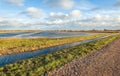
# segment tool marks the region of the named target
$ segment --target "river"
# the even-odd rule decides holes
[[[14,33],[16,32],[10,33],[0,33],[0,38],[61,38],[66,37],[79,36],[87,36],[92,34],[92,33],[78,32],[47,32],[43,31],[45,32],[22,32]]]
[[[108,37],[109,36],[103,36],[105,37],[91,39],[90,40],[86,40],[79,42],[72,43],[68,44],[61,45],[48,48],[42,49],[43,50],[39,50],[32,52],[27,52],[15,54],[5,55],[0,57],[0,66],[3,66],[7,64],[13,63],[17,61],[31,58],[42,55],[43,54],[45,54],[59,50],[60,50],[74,46],[85,43],[91,42],[96,40],[100,40],[100,39]]]

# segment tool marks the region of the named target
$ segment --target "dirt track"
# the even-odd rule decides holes
[[[83,58],[75,59],[71,62],[60,68],[53,72],[48,74],[48,76],[120,76],[120,38],[119,38],[100,50],[97,51],[88,56]]]

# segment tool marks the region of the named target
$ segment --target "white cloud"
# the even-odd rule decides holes
[[[109,15],[105,15],[97,14],[93,17],[94,21],[104,21],[111,20],[111,17]]]
[[[68,28],[72,27],[76,28],[76,27],[80,29],[80,27],[84,28],[85,30],[87,28],[91,28],[89,29],[94,28],[100,29],[109,28],[107,29],[111,28],[110,29],[114,28],[115,29],[116,28],[117,30],[120,26],[119,23],[120,25],[120,16],[119,18],[117,14],[117,16],[113,16],[109,14],[108,15],[104,14],[91,14],[92,16],[88,18],[86,17],[87,18],[83,18],[83,16],[79,18],[79,16],[78,18],[79,14],[75,14],[75,16],[76,18],[71,17],[71,16],[69,13],[66,19],[62,18],[64,19],[59,18],[61,19],[55,19],[47,22],[50,23],[45,25],[52,25],[50,26],[54,25],[58,26],[56,25],[63,25],[60,27],[64,26],[62,27],[68,27]],[[56,14],[55,13],[51,13],[52,16]],[[83,27],[87,27],[85,28]]]
[[[99,10],[98,13],[110,15],[118,15],[120,12],[120,10],[118,9],[114,10]],[[117,11],[116,12],[116,10],[117,10]]]
[[[120,16],[115,20],[118,22],[120,22]]]
[[[82,16],[82,14],[80,10],[73,10],[72,13],[71,11],[69,15],[74,18],[78,18]]]
[[[45,4],[49,6],[49,7],[56,8],[69,9],[73,7],[74,5],[74,4],[73,0],[46,0],[45,3]]]
[[[50,18],[53,19],[64,19],[68,18],[68,14],[65,14],[60,12],[56,13],[52,12],[50,14]]]
[[[107,16],[99,15],[100,16],[96,15],[92,18],[91,19],[85,18],[87,19],[74,19],[74,20],[72,19],[68,20],[70,19],[65,19],[64,21],[64,19],[48,20],[40,21],[42,20],[35,21],[37,20],[33,21],[35,20],[16,19],[18,18],[4,18],[0,17],[0,28],[7,29],[7,28],[10,29],[19,29],[17,28],[22,29],[40,29],[42,27],[48,27],[45,29],[50,28],[54,26],[54,28],[52,29],[59,27],[59,29],[70,29],[68,28],[75,29],[83,29],[81,28],[88,29],[96,28],[98,29],[111,28],[112,30],[112,28],[116,29],[114,28],[119,29],[120,27],[120,17],[115,17],[114,19],[111,15],[109,18]],[[99,20],[95,20],[98,18],[99,18]]]
[[[12,26],[21,26],[21,23],[22,25],[27,23],[28,21],[23,19],[11,18],[0,17],[0,26],[6,25],[9,26],[7,25]]]
[[[8,3],[13,4],[19,6],[23,6],[24,4],[24,0],[6,0]]]
[[[20,19],[14,18],[10,18],[0,17],[0,29],[24,29],[20,27],[24,27],[25,28],[24,26],[27,25],[28,27],[27,23],[28,25],[28,20]],[[26,28],[26,29],[27,29],[28,28]]]
[[[77,19],[81,18],[82,14],[80,10],[75,10],[71,11],[71,12],[67,14],[59,12],[57,13],[51,12],[48,18],[46,19],[51,20],[68,20]]]
[[[101,14],[97,14],[95,15],[89,19],[87,19],[83,21],[80,22],[81,24],[86,26],[90,26],[93,27],[91,26],[98,27],[102,26],[101,27],[101,28],[105,28],[116,27],[117,29],[118,25],[120,27],[119,23],[120,25],[119,17],[118,16],[114,16]],[[100,28],[98,28],[98,29],[99,29]]]
[[[54,26],[55,27],[59,27],[59,29],[62,28],[64,29],[64,27],[69,29],[69,28],[78,29],[84,28],[84,29],[88,28],[92,29],[90,28],[104,28],[102,29],[107,28],[114,28],[119,29],[120,27],[120,18],[118,13],[119,11],[112,10],[106,11],[105,10],[100,12],[101,11],[94,12],[96,11],[92,12],[89,12],[89,17],[84,13],[79,10],[72,10],[71,12],[67,13],[57,12],[59,13],[52,12],[48,15],[50,16],[48,17],[44,20],[39,19],[37,20],[31,19],[31,21],[22,19],[12,18],[1,18],[0,16],[0,28],[6,27],[17,28],[18,28],[18,27],[22,29],[22,28],[31,29],[45,27],[50,28]],[[32,7],[28,8],[23,12],[26,14],[30,17],[35,18],[40,18],[44,16],[44,12],[42,10],[36,8]],[[42,15],[41,16],[41,11],[42,11]],[[35,13],[38,12],[40,13]]]
[[[40,18],[44,16],[45,14],[42,9],[38,9],[34,7],[30,7],[28,8],[23,12],[26,14],[26,15],[32,18]]]
[[[61,0],[60,4],[59,5],[64,9],[69,9],[73,7],[74,3],[72,0]]]

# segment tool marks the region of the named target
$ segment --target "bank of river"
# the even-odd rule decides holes
[[[115,40],[103,48],[96,51],[85,57],[80,57],[76,59],[75,59],[68,63],[58,69],[54,70],[56,71],[51,72],[45,76],[49,75],[47,76],[120,76],[120,38],[119,38]]]
[[[71,43],[78,42],[85,40],[94,39],[92,38],[97,38],[110,35],[112,34],[93,34],[95,35],[85,36],[77,36],[73,37],[61,38],[31,38],[27,39],[13,38],[9,38],[5,39],[7,38],[3,39],[5,38],[0,39],[0,46],[1,44],[0,49],[0,56],[4,55],[13,54],[25,52],[34,51],[42,49],[51,47],[55,46],[64,45],[62,44],[67,44]]]
[[[14,76],[41,76],[44,74],[44,75],[50,72],[51,71],[55,70],[55,69],[60,67],[67,63],[68,63],[74,59],[85,56],[93,52],[94,51],[99,49],[106,45],[114,40],[120,36],[113,36],[106,38],[105,36],[104,39],[97,40],[92,42],[87,43],[78,45],[76,46],[65,49],[62,49],[58,51],[55,51],[51,53],[50,52],[45,54],[39,55],[36,57],[35,57],[28,59],[18,61],[12,64],[10,64],[0,67],[0,75],[3,76],[7,75]]]
[[[0,57],[0,66],[2,66],[8,64],[13,63],[17,61],[31,58],[44,54],[45,54],[59,50],[66,49],[64,48],[69,48],[73,46],[76,46],[77,45],[86,43],[98,40],[108,37],[110,36],[102,36],[104,37],[96,38],[91,39],[78,42],[76,42],[68,44],[60,45],[48,48],[43,49],[41,50],[37,50],[33,52],[27,52],[15,54],[5,55]]]

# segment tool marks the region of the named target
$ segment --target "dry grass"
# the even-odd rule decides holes
[[[93,34],[95,35],[87,36],[72,37],[64,38],[54,38],[56,39],[48,38],[37,38],[33,39],[35,38],[31,39],[27,39],[13,38],[0,39],[0,55],[13,54],[22,52],[33,51],[45,48],[59,45],[71,43],[80,41],[85,40],[96,38],[103,37],[101,36],[111,35],[109,34]]]

